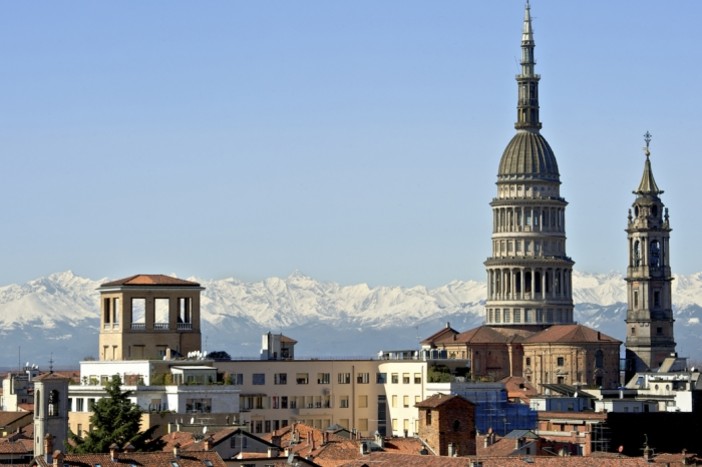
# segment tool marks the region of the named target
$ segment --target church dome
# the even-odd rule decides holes
[[[540,133],[533,131],[519,130],[508,144],[503,154],[499,165],[498,180],[513,179],[537,179],[554,181],[559,182],[559,174],[557,162],[554,153],[547,141]]]

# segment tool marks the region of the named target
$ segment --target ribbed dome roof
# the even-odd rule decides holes
[[[499,165],[498,180],[505,179],[537,179],[559,181],[559,173],[556,158],[550,146],[546,140],[540,133],[533,131],[519,130],[508,144],[503,154]]]

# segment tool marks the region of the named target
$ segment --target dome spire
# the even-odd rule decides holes
[[[529,1],[527,0],[525,7],[521,47],[522,51],[521,62],[521,72],[516,78],[518,85],[518,119],[515,125],[515,129],[519,129],[529,130],[537,132],[542,126],[539,120],[538,83],[540,76],[534,73],[535,66],[534,51],[535,43],[533,37],[533,30],[532,26]]]
[[[644,135],[646,146],[643,148],[646,159],[642,178],[638,188],[634,193],[638,195],[652,195],[656,196],[663,193],[663,191],[659,189],[655,181],[651,167],[650,158],[650,147],[649,147],[652,136],[648,130]]]

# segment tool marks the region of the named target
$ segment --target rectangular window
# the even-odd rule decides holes
[[[531,364],[531,359],[530,357],[526,357],[525,360],[525,364],[526,366],[530,366]]]
[[[338,383],[341,384],[350,384],[351,382],[351,374],[349,373],[338,373]]]
[[[397,431],[398,429],[398,420],[396,419],[392,419],[391,423],[392,425],[392,429],[393,431]]]
[[[398,373],[392,373],[391,376],[391,383],[394,384],[398,384],[399,382],[399,377]]]
[[[397,403],[398,397],[397,395],[392,395],[391,401],[391,405],[394,409],[395,408],[397,407]]]
[[[408,373],[403,373],[403,384],[410,384],[410,374]]]
[[[229,376],[230,381],[232,385],[243,385],[244,375],[240,373],[231,373]]]
[[[357,384],[368,384],[369,382],[369,373],[358,373],[357,376]]]
[[[287,373],[277,373],[275,374],[274,375],[274,384],[277,385],[286,385],[287,383]]]
[[[415,395],[415,405],[421,402],[421,399],[419,395]]]
[[[169,329],[169,299],[165,298],[154,298],[154,329],[160,329],[165,330]]]
[[[358,427],[360,431],[368,431],[368,419],[366,418],[362,418],[358,420]]]
[[[253,374],[252,375],[252,384],[255,385],[265,385],[265,374],[263,373],[255,373]]]
[[[330,373],[318,373],[317,376],[317,384],[330,384]]]
[[[564,366],[564,357],[557,357],[557,366]]]
[[[191,298],[187,297],[182,297],[178,299],[178,316],[177,321],[179,329],[191,329],[192,323],[192,302]]]
[[[387,373],[377,373],[376,376],[376,383],[379,384],[386,384],[387,382]]]
[[[417,384],[421,384],[422,380],[421,375],[421,373],[414,373],[414,383]]]
[[[409,397],[408,395],[404,395],[403,398],[403,406],[404,408],[408,408],[409,406]]]
[[[358,398],[358,407],[361,408],[367,408],[368,406],[368,396],[366,395],[359,395]]]
[[[513,314],[513,319],[514,323],[521,323],[521,310],[517,309],[514,309]]]
[[[132,329],[145,329],[145,318],[146,300],[143,298],[131,298],[131,317]]]
[[[296,383],[299,384],[308,384],[309,380],[309,374],[307,373],[297,373],[296,376]]]
[[[660,291],[656,290],[655,292],[654,290],[654,305],[655,307],[659,307],[660,305]]]
[[[286,396],[282,396],[281,399],[281,406],[280,404],[281,409],[287,409],[288,407],[288,397]]]
[[[84,399],[82,398],[77,398],[76,401],[76,412],[83,412],[84,410]]]
[[[340,401],[339,399],[340,404],[340,408],[348,408],[349,406],[349,396],[340,396]]]

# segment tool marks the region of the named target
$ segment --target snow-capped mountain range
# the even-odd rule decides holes
[[[213,280],[190,278],[206,287],[202,297],[203,347],[208,351],[225,350],[233,357],[258,357],[261,333],[281,332],[297,340],[297,356],[346,356],[371,357],[381,350],[417,348],[418,341],[432,334],[449,322],[454,329],[465,330],[483,323],[486,283],[473,281],[454,281],[437,288],[415,287],[370,287],[365,284],[343,286],[335,283],[319,281],[297,272],[285,278],[272,277],[258,282],[246,282],[232,278]],[[0,337],[3,351],[0,355],[0,367],[16,367],[27,360],[46,368],[51,358],[58,367],[77,367],[78,360],[97,356],[97,339],[99,320],[98,286],[107,279],[96,280],[80,277],[67,270],[21,284],[0,287]],[[574,271],[575,320],[624,341],[624,320],[626,312],[626,286],[621,274],[588,274]],[[673,285],[675,331],[678,353],[696,360],[702,359],[702,272],[686,276],[676,276]]]

